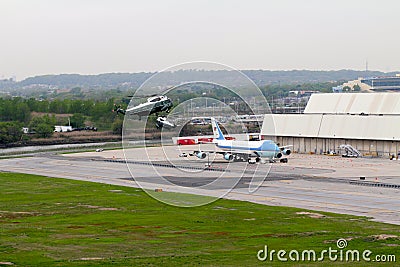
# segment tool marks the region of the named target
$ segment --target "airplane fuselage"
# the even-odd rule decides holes
[[[256,141],[247,141],[225,140],[217,140],[216,145],[219,149],[229,152],[229,151],[233,152],[240,151],[255,154],[253,155],[261,158],[267,158],[271,159],[276,158],[280,158],[282,155],[281,150],[274,142],[270,140]]]
[[[228,161],[247,161],[250,163],[263,162],[262,158],[267,158],[270,162],[274,162],[276,158],[280,159],[283,155],[288,155],[292,152],[286,147],[279,147],[275,142],[271,140],[251,141],[245,141],[227,140],[224,135],[219,126],[215,118],[211,118],[212,127],[214,135],[213,143],[222,151],[208,151],[196,150],[189,154],[190,155],[196,156],[200,159],[205,159],[209,153],[214,153],[223,155],[224,159]],[[286,158],[281,160],[281,162],[287,162]]]

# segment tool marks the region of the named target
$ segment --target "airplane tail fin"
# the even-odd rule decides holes
[[[212,126],[214,137],[215,140],[226,140],[219,126],[217,120],[216,122],[215,118],[211,118]]]

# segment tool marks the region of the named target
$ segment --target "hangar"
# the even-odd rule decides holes
[[[269,114],[265,115],[261,132],[261,139],[271,139],[283,145],[293,145],[293,151],[300,153],[313,153],[320,154],[332,152],[339,152],[339,145],[348,144],[355,148],[365,156],[385,156],[396,155],[400,149],[400,93],[331,93],[329,94],[312,94],[303,114]]]

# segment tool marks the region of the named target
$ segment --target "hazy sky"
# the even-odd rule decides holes
[[[396,0],[245,0],[238,1],[226,0],[195,1],[187,0],[144,0],[140,1],[120,0],[0,0],[0,78],[16,75],[18,80],[34,75],[68,73],[95,74],[109,72],[127,72],[156,71],[184,62],[201,60],[218,62],[240,69],[261,69],[278,70],[301,69],[323,70],[342,69],[365,69],[365,63],[368,58],[369,69],[387,71],[400,70],[400,1]]]

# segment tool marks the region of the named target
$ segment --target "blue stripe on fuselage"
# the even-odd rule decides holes
[[[264,141],[261,146],[253,148],[252,147],[228,146],[216,145],[220,148],[230,149],[234,150],[235,149],[240,150],[259,151],[268,151],[279,152],[280,150],[278,146],[276,144],[269,141]]]

